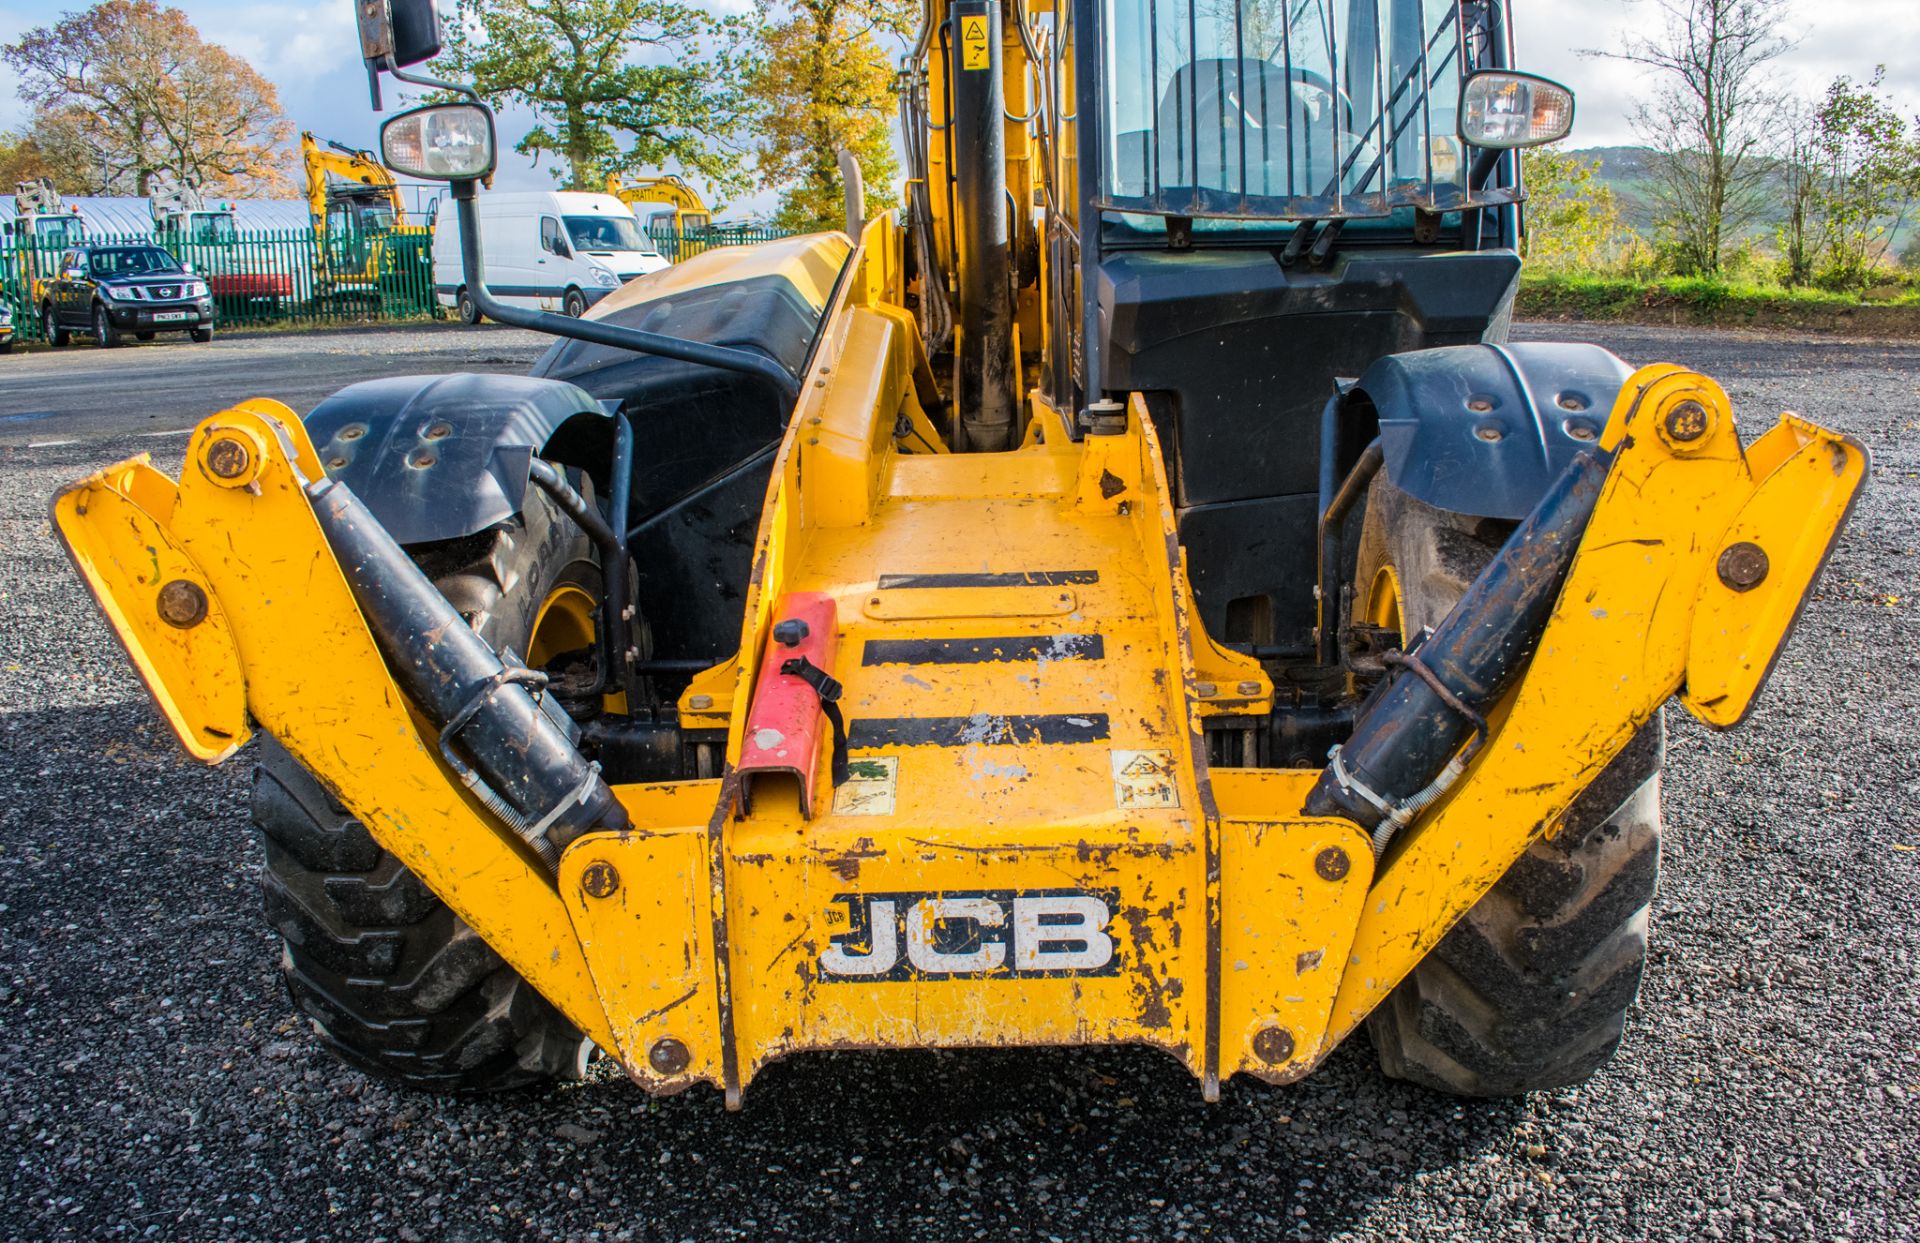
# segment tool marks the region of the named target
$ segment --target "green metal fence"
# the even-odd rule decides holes
[[[671,262],[677,262],[716,247],[764,242],[792,236],[794,231],[770,225],[720,225],[683,231],[675,228],[670,217],[661,217],[647,227],[649,234],[662,254]]]
[[[440,315],[434,292],[431,232],[422,228],[364,234],[329,234],[323,241],[310,230],[238,233],[216,239],[191,239],[175,235],[89,236],[89,244],[130,243],[159,244],[208,282],[216,305],[216,326],[227,328],[295,323],[374,322]],[[23,240],[0,252],[0,292],[14,311],[16,330],[26,340],[41,337],[40,298],[45,282],[58,278],[62,250]]]

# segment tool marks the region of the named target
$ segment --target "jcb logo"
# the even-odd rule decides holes
[[[1114,941],[1108,930],[1115,893],[1072,890],[982,892],[842,894],[833,899],[848,909],[848,930],[834,937],[819,959],[821,979],[834,982],[901,980],[922,977],[1014,977],[1111,974],[1119,968]]]

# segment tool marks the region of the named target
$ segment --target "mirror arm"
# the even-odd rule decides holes
[[[461,227],[462,268],[466,284],[480,313],[502,324],[644,354],[648,354],[750,375],[772,384],[788,401],[796,401],[800,393],[799,382],[773,359],[757,353],[546,312],[524,310],[504,305],[492,296],[482,278],[483,265],[475,183],[456,180],[451,188]]]
[[[484,106],[482,101],[475,88],[471,85],[447,81],[420,74],[415,74],[388,64],[387,71],[399,81],[418,86],[448,91],[461,95],[476,105]]]

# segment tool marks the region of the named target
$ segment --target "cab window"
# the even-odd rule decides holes
[[[541,246],[544,251],[560,257],[571,257],[571,252],[564,239],[560,221],[553,217],[542,217],[540,222],[541,234]]]

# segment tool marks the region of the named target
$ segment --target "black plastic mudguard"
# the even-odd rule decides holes
[[[463,373],[437,376],[399,376],[355,383],[324,399],[303,420],[328,476],[346,483],[395,539],[406,545],[451,539],[480,532],[520,511],[529,481],[529,460],[575,418],[610,424],[611,416],[586,391],[571,383],[512,375]]]
[[[1518,520],[1527,515],[1575,453],[1595,443],[1632,368],[1609,351],[1591,344],[1530,343],[1460,345],[1387,356],[1372,364],[1346,397],[1350,412],[1370,409],[1377,419],[1388,476],[1396,486],[1433,507],[1477,517]]]

